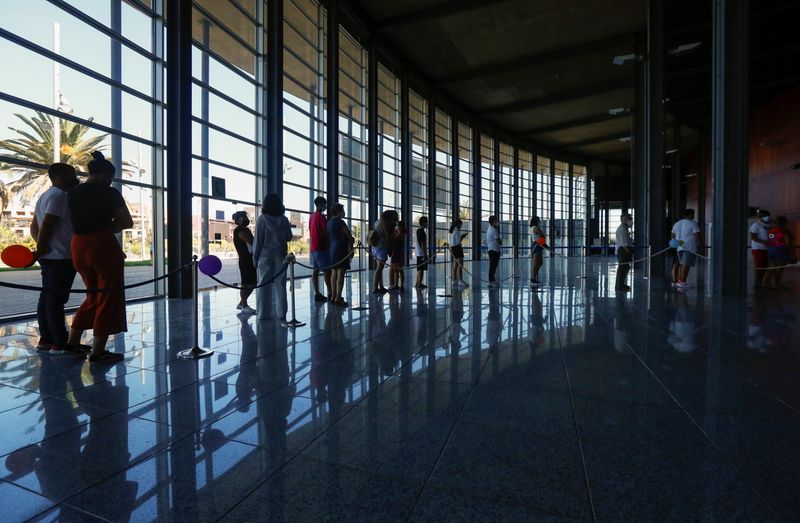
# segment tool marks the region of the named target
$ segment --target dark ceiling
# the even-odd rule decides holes
[[[647,0],[358,0],[375,25],[439,90],[468,107],[483,120],[492,122],[535,143],[573,154],[626,163],[630,156],[631,115],[609,115],[611,108],[626,108],[634,112],[634,62],[618,65],[611,63],[615,56],[633,53],[636,39],[645,38]],[[681,122],[681,143],[684,149],[696,144],[698,132],[707,128],[710,120],[711,70],[711,2],[699,0],[665,0],[665,47],[669,51],[686,44],[701,43],[693,51],[676,55],[668,54],[665,60],[665,106],[669,136],[675,121]],[[800,0],[762,0],[751,2],[751,98],[756,104],[800,81],[796,68],[800,54],[799,32],[793,26],[800,18]],[[667,137],[665,147],[674,147]]]

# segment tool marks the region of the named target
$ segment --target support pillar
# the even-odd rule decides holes
[[[681,187],[683,179],[681,172],[682,168],[680,144],[681,144],[681,127],[677,122],[673,129],[673,149],[677,149],[671,156],[669,160],[671,167],[670,212],[670,218],[672,223],[678,220],[678,217],[682,215],[682,212],[685,207],[681,193],[682,191]]]
[[[481,247],[482,227],[482,156],[481,154],[482,142],[480,129],[478,125],[473,124],[472,132],[473,134],[472,160],[473,170],[473,198],[472,233],[469,238],[472,246],[473,260],[480,260],[482,255]]]
[[[633,126],[631,154],[631,180],[634,215],[634,244],[639,247],[646,246],[647,240],[648,209],[647,200],[647,187],[646,180],[647,176],[646,161],[647,154],[646,131],[646,69],[644,60],[637,60],[635,67],[635,105],[636,109],[633,116]],[[644,56],[646,49],[646,44],[642,41],[637,41],[635,51],[637,56]],[[623,207],[627,206],[624,201]],[[608,204],[606,209],[610,210]]]
[[[713,81],[712,104],[712,170],[714,191],[713,246],[713,293],[725,296],[741,296],[745,294],[747,269],[746,258],[748,206],[748,108],[749,0],[713,0],[713,56],[712,63]]]
[[[663,161],[663,83],[664,57],[664,0],[648,0],[647,57],[645,65],[645,75],[646,99],[645,103],[646,121],[645,133],[647,147],[646,154],[647,184],[647,242],[654,250],[660,250],[666,244],[665,221]],[[651,266],[651,276],[660,277],[665,274],[665,265],[662,259],[657,259]]]
[[[519,148],[513,145],[513,171],[512,204],[511,206],[513,210],[512,215],[512,256],[515,258],[519,256],[520,250],[519,246],[520,242],[520,236],[519,232],[520,220],[519,188],[520,184],[519,177]]]
[[[266,166],[265,194],[274,193],[281,194],[283,185],[283,136],[282,132],[283,112],[283,2],[277,1],[267,2],[268,11],[267,24],[268,45],[267,50],[267,125],[266,142],[267,148],[266,155],[267,159]]]
[[[432,227],[428,236],[429,244],[429,253],[433,254],[438,244],[437,237],[438,226],[436,188],[436,163],[435,158],[436,152],[435,113],[434,96],[430,95],[428,101],[427,124],[427,180],[428,210],[429,222]],[[438,255],[431,260],[435,264],[438,260]]]
[[[172,271],[190,262],[193,251],[192,240],[192,170],[191,63],[191,0],[175,0],[167,3],[167,101],[167,144],[167,224],[168,270]],[[168,294],[169,298],[190,298],[193,294],[191,271],[183,271],[169,279]]]
[[[326,197],[330,203],[338,200],[339,150],[339,33],[338,17],[339,13],[339,0],[329,0],[327,11],[327,88],[326,98],[327,108],[327,159]],[[349,113],[348,118],[352,119],[353,115]],[[372,141],[368,146],[373,147]],[[373,131],[377,128],[373,125]]]
[[[379,188],[379,157],[378,142],[380,138],[378,132],[379,123],[378,112],[378,67],[376,37],[370,39],[368,50],[369,56],[369,62],[367,74],[367,91],[369,100],[368,107],[368,168],[367,172],[368,186],[367,214],[368,218],[368,227],[372,226],[378,218]],[[407,224],[405,213],[401,218]],[[413,230],[412,226],[406,226],[409,231]]]

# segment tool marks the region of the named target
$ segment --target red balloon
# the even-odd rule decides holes
[[[538,237],[536,241],[538,245],[543,246],[546,244],[546,241],[544,237]]]
[[[35,255],[30,249],[22,245],[12,245],[5,248],[0,255],[0,259],[8,266],[14,268],[24,268],[32,266],[35,261]]]

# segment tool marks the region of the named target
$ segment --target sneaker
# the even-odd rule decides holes
[[[322,294],[320,293],[314,295],[314,301],[319,302],[329,301],[328,300],[328,298]]]
[[[115,353],[107,351],[103,351],[102,353],[98,354],[93,353],[89,355],[88,361],[91,363],[102,364],[112,364],[120,362],[124,360],[124,355],[119,353]]]
[[[240,303],[236,305],[236,309],[241,311],[244,306]]]
[[[65,350],[56,345],[51,345],[50,349],[48,350],[48,354],[53,355],[61,355],[65,353]]]
[[[247,305],[244,305],[240,310],[242,314],[256,314],[257,311],[251,307]]]
[[[287,327],[291,326],[291,324],[286,318],[282,318],[280,321],[280,325],[283,327]]]
[[[458,282],[459,285],[465,288],[468,288],[470,286],[466,281],[462,280]]]
[[[678,282],[677,287],[678,288],[684,289],[691,288],[692,286],[692,285],[686,282]]]
[[[36,347],[37,351],[41,351],[46,352],[50,351],[53,346],[53,344],[48,342],[42,342],[40,341],[37,345]]]

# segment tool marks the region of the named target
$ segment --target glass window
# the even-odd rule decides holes
[[[472,129],[469,125],[459,122],[458,126],[459,166],[458,180],[459,184],[459,216],[463,223],[462,232],[472,232],[473,223],[472,223],[475,212],[475,205],[473,187],[474,178],[473,157],[473,134]],[[465,259],[469,259],[472,255],[472,240],[469,235],[463,244],[465,255]]]
[[[553,191],[555,198],[554,214],[555,220],[550,234],[553,239],[554,243],[560,247],[569,247],[570,196],[568,164],[557,160],[555,164]]]
[[[451,117],[438,109],[435,112],[435,167],[436,171],[434,192],[436,209],[435,216],[436,246],[449,242],[448,232],[452,218],[453,205],[452,200],[452,130]]]
[[[534,166],[534,157],[532,153],[528,151],[520,149],[518,155],[518,191],[517,206],[519,214],[519,220],[517,224],[517,228],[519,241],[519,247],[530,247],[531,245],[528,227],[529,220],[534,216],[536,211],[535,207]]]
[[[551,227],[552,209],[551,202],[552,192],[550,164],[550,159],[543,156],[536,156],[537,166],[536,182],[537,188],[536,192],[537,196],[537,215],[540,217],[543,230],[547,236],[552,235]]]
[[[308,255],[310,238],[308,230],[310,215],[314,208],[313,201],[317,196],[327,196],[327,149],[326,102],[326,58],[325,54],[326,22],[326,11],[316,0],[284,0],[284,6],[283,164],[283,187],[284,203],[297,238],[292,247],[293,252]]]
[[[402,147],[400,117],[400,80],[380,63],[378,69],[378,162],[379,184],[380,188],[378,192],[378,212],[388,209],[400,209],[402,202],[401,166],[402,158]]]
[[[420,216],[428,216],[428,199],[429,195],[428,188],[428,105],[427,101],[414,91],[409,90],[409,127],[411,143],[411,178],[410,182],[412,215],[412,223],[417,224]],[[433,218],[429,217],[429,221]]]
[[[486,135],[481,135],[481,199],[482,227],[485,230],[489,217],[497,212],[495,206],[495,177],[496,177],[494,160],[495,156],[495,143],[494,139]]]
[[[499,217],[501,224],[501,231],[509,236],[503,247],[507,247],[511,246],[511,232],[514,226],[514,184],[513,147],[506,143],[500,142],[499,146],[500,190],[500,213]]]
[[[338,142],[339,160],[338,179],[340,199],[345,208],[346,218],[354,236],[366,244],[367,223],[368,215],[367,207],[368,191],[367,167],[368,145],[367,120],[368,116],[367,70],[368,62],[367,52],[353,36],[340,27],[339,32],[340,49],[339,54],[339,122],[339,138]]]
[[[571,245],[575,247],[572,251],[572,255],[578,255],[582,252],[582,248],[586,246],[587,222],[587,208],[586,204],[587,192],[587,167],[574,164],[572,166],[572,181],[573,185],[572,194],[572,234]]]

